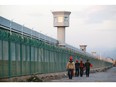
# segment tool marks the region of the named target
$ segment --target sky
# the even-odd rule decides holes
[[[70,18],[70,23],[69,27],[66,27],[66,39],[66,43],[78,48],[80,48],[79,45],[83,44],[87,45],[87,52],[91,53],[91,51],[96,51],[98,55],[100,54],[107,57],[112,57],[115,59],[116,59],[116,55],[111,55],[106,53],[116,52],[116,5],[75,5],[77,4],[72,5],[68,4],[69,5],[55,4],[56,5],[50,4],[52,5],[46,4],[48,5],[41,4],[38,5],[0,5],[0,16],[1,16],[20,24],[37,31],[46,35],[54,38],[57,39],[57,28],[55,27],[53,27],[53,16],[52,11],[71,11]]]

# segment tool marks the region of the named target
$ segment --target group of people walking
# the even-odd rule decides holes
[[[87,60],[84,64],[82,60],[80,60],[80,64],[78,60],[76,60],[75,64],[71,55],[69,61],[70,62],[68,62],[66,67],[68,71],[68,75],[69,79],[73,79],[72,78],[74,75],[74,73],[77,78],[80,74],[80,77],[84,76],[83,75],[84,69],[86,73],[86,77],[89,77],[90,69],[91,66],[92,68],[92,64],[89,62],[88,58]]]

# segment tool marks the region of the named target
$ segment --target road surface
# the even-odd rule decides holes
[[[56,80],[52,80],[51,82],[116,82],[116,67],[112,67],[114,68],[108,69],[108,70],[104,72],[90,73],[90,77],[86,77],[85,75],[82,77],[73,77],[73,79],[64,78]]]

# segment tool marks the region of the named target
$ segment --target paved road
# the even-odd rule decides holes
[[[67,78],[63,78],[58,80],[52,80],[52,82],[116,82],[116,67],[114,67],[104,72],[91,73],[90,76],[91,77],[86,77],[85,75],[82,77],[73,77],[73,79],[71,80]]]

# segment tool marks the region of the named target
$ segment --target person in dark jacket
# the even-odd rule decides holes
[[[91,66],[92,68],[92,64],[89,62],[88,58],[85,64],[86,72],[86,77],[89,77],[90,69]]]
[[[84,64],[82,60],[80,62],[80,76],[82,77],[83,76]]]
[[[78,60],[76,60],[75,67],[75,76],[79,77],[77,76],[79,76],[79,72],[80,62],[79,64]]]

